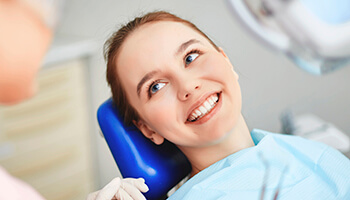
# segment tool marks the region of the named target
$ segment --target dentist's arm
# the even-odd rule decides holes
[[[145,193],[149,190],[143,178],[133,179],[135,178],[129,178],[121,179],[118,177],[114,179],[109,183],[102,189],[93,193],[89,194],[87,200],[146,200],[146,199],[141,192]]]

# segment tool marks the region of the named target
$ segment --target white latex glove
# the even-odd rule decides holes
[[[129,178],[121,179],[119,177],[115,178],[102,189],[98,191],[89,194],[87,200],[147,200],[141,192],[145,193],[149,190],[147,185],[145,184],[145,180],[142,178],[134,179],[136,178]]]

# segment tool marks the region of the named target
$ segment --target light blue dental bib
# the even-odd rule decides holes
[[[231,155],[226,158],[215,163],[191,178],[172,195],[167,199],[174,200],[216,200],[249,199],[256,200],[260,199],[260,195],[266,168],[259,154],[262,154],[269,166],[268,175],[266,186],[265,199],[272,200],[281,177],[282,175],[281,188],[278,198],[280,200],[291,199],[289,200],[304,199],[311,200],[315,199],[320,200],[322,199],[327,200],[336,199],[343,200],[350,199],[350,160],[342,154],[336,150],[323,144],[301,138],[301,137],[270,133],[265,131],[255,129],[250,133],[256,146],[245,149]],[[284,174],[282,172],[287,169]]]

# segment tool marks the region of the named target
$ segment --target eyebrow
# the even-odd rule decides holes
[[[160,71],[158,70],[154,70],[143,76],[143,77],[139,83],[137,85],[137,93],[140,98],[141,87],[142,89],[143,84],[149,80],[156,74]],[[191,45],[195,43],[200,43],[200,41],[196,39],[191,39],[186,42],[182,43],[177,50],[175,55],[178,55],[184,51]]]
[[[176,56],[177,55],[184,51],[191,45],[195,43],[200,43],[200,41],[196,39],[190,39],[189,41],[185,42],[182,44],[180,46],[176,52]]]
[[[145,82],[146,82],[152,78],[155,74],[159,72],[159,70],[154,70],[150,72],[145,75],[138,84],[137,87],[137,93],[140,98],[140,96],[141,88]]]

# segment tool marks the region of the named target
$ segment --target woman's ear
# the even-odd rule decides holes
[[[144,136],[148,138],[153,142],[158,145],[162,144],[164,141],[164,137],[157,133],[146,124],[145,123],[143,120],[140,120],[136,122],[137,121],[133,120],[134,125],[142,132]]]

